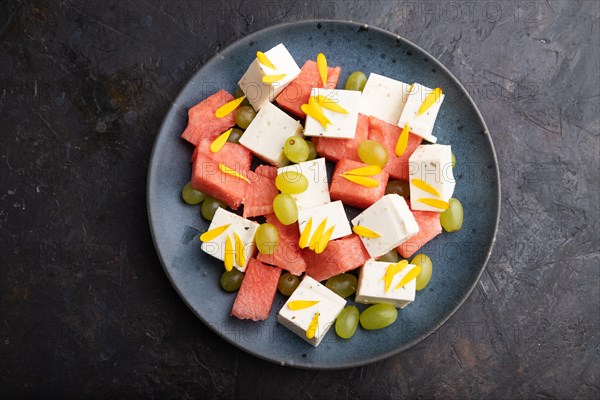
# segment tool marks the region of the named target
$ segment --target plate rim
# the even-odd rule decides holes
[[[219,337],[239,349],[263,360],[283,366],[309,370],[339,370],[359,367],[378,362],[408,350],[434,333],[452,317],[471,295],[487,266],[496,242],[501,210],[501,180],[497,155],[490,132],[480,111],[470,94],[462,84],[446,66],[422,47],[399,35],[379,27],[351,20],[321,19],[303,19],[303,20],[283,22],[254,31],[235,40],[202,64],[183,85],[167,111],[158,129],[151,152],[146,180],[146,203],[148,222],[154,248],[165,273],[176,292],[193,314],[198,318],[212,331]],[[350,362],[337,366],[323,366],[307,363],[287,363],[281,360],[244,347],[235,341],[223,335],[199,313],[194,309],[175,283],[157,243],[150,202],[152,178],[156,164],[152,162],[158,147],[159,137],[165,128],[166,123],[174,112],[178,110],[183,90],[193,81],[198,72],[208,64],[221,57],[221,53],[226,51],[237,44],[241,39],[248,39],[292,25],[305,25],[318,23],[344,25],[362,29],[373,30],[381,34],[392,37],[428,57],[437,67],[442,69],[453,82],[457,85],[473,108],[479,121],[484,128],[484,134],[492,152],[492,159],[497,179],[497,209],[493,229],[492,238],[487,249],[484,262],[472,284],[468,288],[456,304],[450,310],[447,315],[422,335],[393,350],[355,362]]]

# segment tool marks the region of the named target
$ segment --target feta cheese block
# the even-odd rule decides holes
[[[308,182],[308,187],[303,193],[290,195],[296,200],[296,204],[299,209],[306,209],[325,204],[330,202],[330,198],[328,180],[325,158],[320,158],[284,167],[278,169],[278,175],[288,171],[299,172],[307,178]]]
[[[239,216],[222,208],[218,208],[210,225],[207,232],[229,224],[228,228],[216,237],[208,241],[202,242],[201,249],[208,254],[222,261],[225,261],[226,239],[229,236],[234,253],[234,267],[243,272],[246,268],[250,259],[254,255],[256,248],[254,240],[255,234],[259,224]],[[238,264],[238,257],[235,257],[235,252],[240,251],[240,246],[236,245],[235,234],[237,234],[243,244],[243,248],[245,263],[242,265]]]
[[[382,256],[413,236],[418,233],[419,229],[415,219],[404,198],[396,194],[387,194],[352,220],[354,226],[361,226],[377,234],[379,237],[369,238],[371,237],[360,236],[361,239],[370,256],[374,258]]]
[[[256,156],[273,165],[279,167],[287,165],[289,162],[285,156],[283,149],[286,140],[291,136],[302,136],[302,125],[273,104],[269,103],[261,108],[242,136],[239,141],[242,145],[252,151]]]
[[[393,125],[397,125],[406,102],[410,85],[406,83],[373,73],[370,74],[362,93],[359,108],[359,113],[375,117]]]
[[[307,115],[304,134],[307,136],[313,136],[343,139],[351,139],[355,138],[358,119],[359,105],[361,95],[360,91],[317,88],[314,88],[311,92],[311,96],[324,96],[327,102],[330,102],[339,106],[346,110],[347,114],[330,110],[322,106],[323,114],[332,122],[325,128],[315,119]]]
[[[239,86],[246,96],[253,108],[258,111],[266,104],[271,102],[299,75],[301,70],[287,49],[283,44],[280,44],[264,53],[275,69],[263,64],[256,57],[238,83]],[[269,84],[263,83],[262,78],[271,75],[286,75],[276,82]]]
[[[352,231],[342,202],[338,200],[330,203],[306,209],[300,209],[298,213],[298,223],[301,236],[310,218],[312,218],[312,223],[311,232],[308,238],[311,238],[321,223],[327,218],[327,222],[325,227],[324,232],[335,226],[330,241],[350,235]]]
[[[415,265],[409,264],[400,271],[394,275],[390,285],[386,292],[385,282],[385,278],[389,267],[395,263],[379,262],[371,259],[367,261],[360,271],[355,300],[358,303],[366,304],[385,303],[391,304],[398,308],[403,308],[415,299],[416,285],[416,278],[411,280],[405,285],[399,288],[397,286],[402,279]]]
[[[428,94],[434,90],[414,82],[413,88],[409,93],[404,107],[398,123],[399,128],[403,128],[408,123],[410,128],[410,132],[434,144],[438,139],[432,133],[437,116],[445,96],[441,94],[438,100],[433,103],[423,114],[418,115],[419,110],[426,99]]]
[[[346,301],[341,297],[309,276],[305,276],[302,281],[278,313],[278,322],[309,343],[316,347],[323,339],[329,330],[335,323],[336,319],[346,305]],[[310,329],[314,333],[310,335],[306,335]]]
[[[451,154],[451,145],[446,145],[435,144],[431,145],[421,145],[414,151],[409,160],[409,175],[411,206],[413,210],[442,212],[444,209],[436,206],[435,202],[440,200],[444,203],[447,203],[453,194],[456,183],[453,174]]]

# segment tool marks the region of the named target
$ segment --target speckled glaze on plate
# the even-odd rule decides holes
[[[482,117],[467,92],[444,66],[419,47],[392,33],[376,28],[352,22],[322,20],[282,24],[253,33],[232,44],[204,65],[185,86],[166,115],[155,142],[148,175],[147,204],[150,225],[157,253],[172,284],[188,306],[203,322],[229,342],[254,355],[282,365],[315,369],[335,369],[359,366],[377,361],[410,348],[440,327],[463,303],[475,286],[485,266],[493,245],[499,217],[500,187],[496,157],[490,137]],[[332,329],[316,349],[277,323],[276,315],[286,299],[277,293],[269,320],[261,322],[241,321],[229,315],[236,294],[227,294],[220,288],[219,278],[223,270],[223,263],[201,252],[198,237],[209,225],[200,217],[199,208],[185,205],[180,197],[180,190],[190,178],[190,158],[193,148],[179,137],[187,122],[187,110],[220,88],[233,92],[238,81],[258,50],[266,50],[283,42],[301,67],[306,59],[315,59],[319,52],[326,53],[329,65],[342,67],[340,87],[352,71],[374,72],[407,82],[415,81],[430,87],[442,87],[446,96],[433,132],[441,144],[451,144],[458,161],[454,171],[457,182],[454,197],[461,199],[466,215],[462,229],[456,233],[444,233],[423,247],[422,251],[430,256],[434,266],[432,278],[427,288],[417,294],[415,302],[399,312],[398,319],[391,327],[378,331],[367,331],[359,328],[351,340],[340,340]]]

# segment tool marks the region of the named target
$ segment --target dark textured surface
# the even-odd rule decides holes
[[[487,2],[295,2],[235,2],[224,5],[166,1],[62,1],[4,1],[0,3],[0,235],[0,396],[72,396],[219,397],[319,398],[478,397],[597,398],[600,394],[599,336],[599,127],[599,5],[593,1]],[[497,243],[485,274],[468,301],[443,328],[411,350],[379,363],[352,370],[324,372],[287,369],[259,360],[230,346],[204,326],[185,306],[168,282],[154,251],[146,219],[145,181],[152,142],[165,112],[187,79],[217,51],[247,33],[275,23],[306,18],[352,19],[386,28],[417,43],[442,61],[465,85],[478,103],[495,143],[501,169],[503,206]]]

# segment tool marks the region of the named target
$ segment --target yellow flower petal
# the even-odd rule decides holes
[[[324,108],[328,109],[335,112],[344,114],[348,114],[348,111],[339,105],[333,100],[326,97],[322,95],[315,96],[317,97],[312,96],[310,97],[315,100],[312,100],[317,103]]]
[[[312,228],[312,216],[307,223],[301,234],[299,241],[299,247],[303,249],[307,247],[309,243],[309,240]]]
[[[212,142],[210,146],[210,150],[212,153],[216,153],[220,151],[223,147],[227,141],[231,133],[233,128],[231,128],[224,132]]]
[[[242,102],[243,102],[246,97],[245,95],[241,97],[233,100],[225,104],[218,108],[215,112],[215,116],[218,118],[223,118],[231,113],[236,109],[237,109]]]
[[[315,249],[314,250],[316,254],[321,254],[326,248],[330,241],[332,235],[335,228],[335,224],[323,234],[316,243],[315,245]]]
[[[341,174],[341,176],[350,181],[357,184],[370,188],[374,188],[378,186],[379,182],[375,179],[369,177],[350,175]]]
[[[424,113],[434,104],[439,100],[442,94],[442,89],[440,88],[435,88],[427,95],[421,106],[418,111],[417,115],[420,115]]]
[[[218,237],[219,236],[227,230],[231,224],[225,224],[227,225],[220,226],[203,233],[200,237],[200,241],[205,242],[211,241]]]
[[[416,265],[409,271],[407,273],[400,281],[396,288],[400,288],[404,286],[417,277],[421,272],[421,267],[417,265]]]
[[[427,205],[443,210],[445,210],[449,208],[449,204],[448,203],[444,201],[439,199],[425,198],[421,198],[416,201],[418,201]]]
[[[309,98],[309,104],[305,104],[301,105],[301,110],[306,114],[316,120],[321,124],[323,128],[327,128],[327,124],[331,124],[331,122],[323,113],[321,108],[319,104],[314,102],[311,103]]]
[[[381,235],[374,231],[370,229],[360,225],[357,225],[352,228],[353,232],[360,236],[368,238],[377,238],[381,237]]]
[[[441,197],[441,195],[438,190],[426,182],[422,180],[416,178],[411,180],[411,183],[416,187],[424,191],[437,197]]]
[[[389,265],[386,271],[386,273],[383,280],[384,280],[385,284],[385,292],[387,293],[391,285],[395,275],[400,272],[407,266],[409,265],[408,261],[406,260],[402,260],[397,263]]]
[[[319,241],[325,230],[327,223],[327,218],[325,218],[317,228],[311,238],[309,244],[309,248],[310,250],[314,250],[317,242]]]
[[[306,336],[308,339],[312,339],[315,335],[318,327],[318,322],[319,314],[317,311],[314,316],[306,332]]]
[[[229,175],[243,180],[247,182],[247,184],[251,182],[242,174],[228,167],[224,164],[223,163],[219,163],[218,165],[220,170],[224,173]]]
[[[325,56],[323,53],[319,53],[317,56],[317,63],[320,76],[322,80],[324,87],[327,83],[328,74],[328,70],[327,61]]]
[[[398,139],[395,149],[395,154],[399,157],[403,156],[406,150],[408,142],[410,132],[410,128],[409,123],[406,123]]]
[[[245,252],[245,247],[243,242],[237,232],[234,232],[235,244],[235,256],[236,262],[240,267],[244,267],[246,263]]]
[[[279,81],[288,75],[286,74],[278,74],[274,75],[264,75],[262,78],[262,82],[266,84],[271,84]]]
[[[224,262],[226,271],[230,271],[233,269],[234,265],[234,254],[233,245],[230,237],[228,236],[227,235],[225,245]]]
[[[288,308],[291,310],[295,311],[305,309],[311,307],[316,304],[320,302],[319,300],[297,300],[295,301],[291,301],[287,303]]]
[[[369,165],[367,166],[354,169],[345,172],[343,173],[347,175],[362,176],[373,176],[378,174],[381,173],[381,167],[377,165]]]
[[[258,59],[259,63],[268,67],[272,69],[276,69],[276,67],[274,65],[264,53],[260,51],[259,50],[256,54],[256,58]]]

